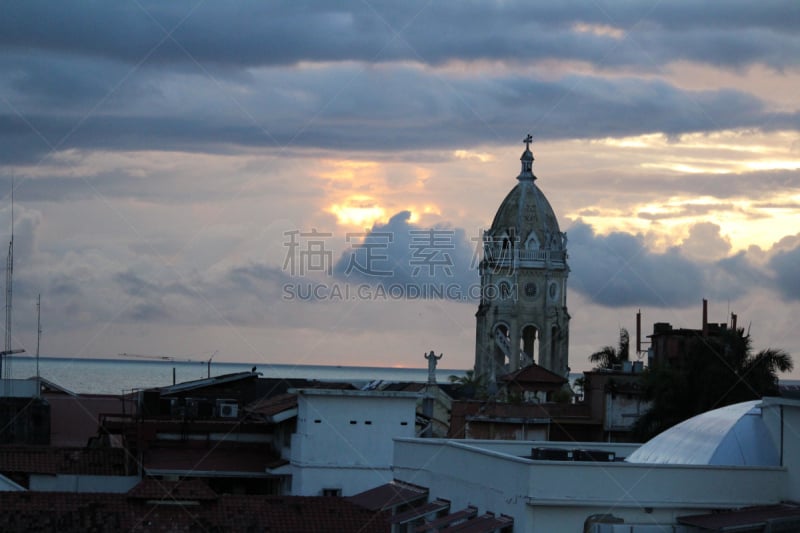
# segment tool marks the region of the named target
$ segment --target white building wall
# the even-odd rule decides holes
[[[372,391],[298,390],[297,432],[292,436],[291,449],[292,495],[319,496],[324,489],[339,489],[344,497],[392,481],[393,437],[414,437],[417,393]]]
[[[787,399],[764,398],[762,404],[762,417],[770,433],[772,440],[778,448],[782,466],[786,469],[787,473],[785,480],[786,501],[800,501],[800,452],[800,411],[800,401]]]
[[[483,448],[483,443],[423,439],[400,439],[395,442],[394,474],[397,479],[428,487],[432,498],[440,497],[451,500],[453,510],[474,504],[482,512],[489,511],[511,515],[515,521],[515,530],[530,532],[581,531],[587,517],[594,514],[612,513],[629,523],[652,524],[672,524],[677,516],[745,506],[777,503],[783,500],[786,472],[779,467],[737,467],[641,464],[535,461],[513,454],[511,446],[503,452]],[[598,443],[571,443],[572,447],[599,448]]]

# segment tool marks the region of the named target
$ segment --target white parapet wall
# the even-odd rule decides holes
[[[786,472],[783,467],[727,467],[721,466],[633,464],[622,462],[537,461],[521,455],[529,455],[532,442],[501,445],[472,441],[418,439],[397,439],[395,443],[394,474],[396,479],[429,488],[431,497],[451,500],[453,509],[474,505],[482,512],[489,511],[512,516],[519,531],[580,531],[589,515],[609,513],[621,517],[628,523],[673,524],[677,516],[707,511],[781,502],[785,492]],[[624,452],[626,445],[608,445],[601,443],[563,443],[570,448],[617,449]]]

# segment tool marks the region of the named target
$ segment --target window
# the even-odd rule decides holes
[[[337,488],[326,488],[322,489],[322,496],[325,497],[341,497],[342,493],[342,490]]]

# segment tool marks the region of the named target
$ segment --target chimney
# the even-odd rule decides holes
[[[639,309],[636,315],[636,351],[637,357],[641,352],[641,310]]]
[[[706,299],[703,299],[702,324],[702,336],[708,336],[708,303]]]
[[[737,328],[737,316],[735,313],[731,313],[731,329],[735,332]]]

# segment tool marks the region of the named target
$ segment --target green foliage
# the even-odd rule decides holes
[[[488,397],[487,387],[483,376],[476,376],[474,370],[467,370],[463,376],[459,376],[453,375],[449,376],[450,382],[459,386],[459,388],[467,396],[480,399]]]
[[[624,328],[620,328],[620,338],[618,348],[607,346],[589,356],[589,361],[596,364],[595,369],[611,369],[616,365],[621,364],[629,359],[629,347],[630,343],[628,331]]]
[[[635,432],[639,439],[646,440],[672,426],[700,413],[726,405],[778,394],[778,382],[777,373],[791,371],[793,367],[792,358],[784,350],[766,349],[753,355],[750,336],[744,334],[743,328],[735,331],[729,330],[716,337],[696,337],[689,342],[685,352],[674,367],[664,364],[646,370],[643,374],[645,399],[652,402],[652,408],[637,421]]]
[[[552,397],[552,401],[556,403],[564,404],[566,403],[570,403],[572,399],[572,391],[562,388],[555,392]]]

